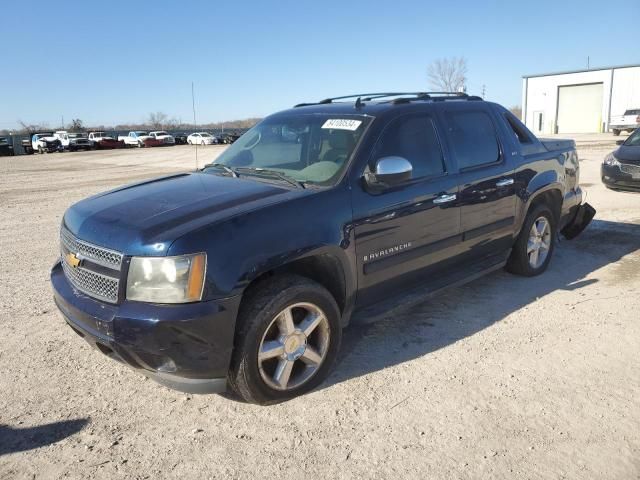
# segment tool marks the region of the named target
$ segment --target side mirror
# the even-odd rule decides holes
[[[617,140],[616,143],[616,145],[623,145],[625,140]]]
[[[407,181],[411,179],[413,168],[411,163],[405,158],[397,156],[389,156],[380,158],[376,161],[372,172],[368,172],[365,176],[366,182],[369,186],[376,187],[389,187],[397,185]]]

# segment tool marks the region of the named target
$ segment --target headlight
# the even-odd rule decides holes
[[[202,297],[206,267],[206,254],[200,252],[199,254],[170,257],[133,257],[130,263],[127,284],[126,297],[130,300],[158,303],[183,303],[199,301]]]
[[[620,163],[616,158],[613,153],[611,153],[606,156],[603,163],[609,166],[620,166]]]

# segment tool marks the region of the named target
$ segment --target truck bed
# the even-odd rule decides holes
[[[569,139],[559,139],[539,138],[539,140],[547,150],[551,152],[556,151],[566,151],[571,150],[576,148],[575,140]]]

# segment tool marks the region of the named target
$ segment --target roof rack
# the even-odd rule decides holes
[[[294,106],[294,108],[313,105],[317,105],[330,104],[337,100],[344,100],[356,97],[355,108],[362,107],[364,102],[392,97],[398,97],[389,101],[394,104],[407,103],[414,101],[420,101],[429,100],[434,101],[457,100],[468,100],[473,101],[484,100],[480,97],[476,96],[471,96],[463,92],[454,92],[436,91],[434,92],[390,92],[366,93],[327,98],[317,102],[305,103],[301,103]]]

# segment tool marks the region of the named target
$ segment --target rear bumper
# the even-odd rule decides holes
[[[627,125],[614,125],[616,126],[610,125],[609,128],[611,130],[634,130],[640,126],[637,124],[629,124]]]
[[[235,320],[240,298],[236,297],[213,301],[178,305],[161,305],[125,301],[119,305],[109,305],[91,298],[75,290],[68,282],[58,262],[50,272],[55,302],[69,326],[92,346],[104,354],[135,369],[146,376],[170,388],[191,393],[216,393],[226,390],[226,379],[232,351],[235,328]]]
[[[582,189],[578,187],[565,196],[563,204],[562,215],[560,221],[560,231],[566,239],[572,239],[578,236],[589,224],[595,215],[596,211],[589,203],[582,203],[583,199]]]
[[[640,192],[640,179],[634,179],[630,174],[624,173],[617,166],[602,164],[601,169],[601,179],[604,185],[609,188],[614,190],[636,192]]]

